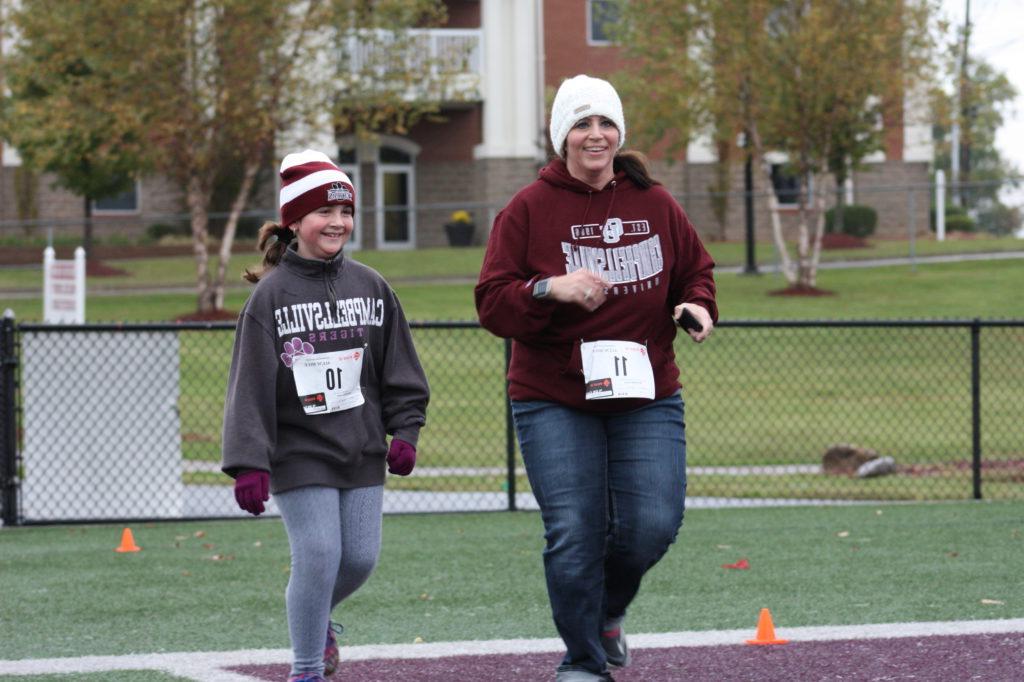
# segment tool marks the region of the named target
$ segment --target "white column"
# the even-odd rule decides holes
[[[938,241],[944,241],[945,237],[945,175],[943,170],[937,169],[935,175],[935,209],[936,231],[936,237]]]
[[[536,158],[544,152],[536,147],[539,136],[537,114],[539,103],[538,71],[535,59],[539,49],[537,30],[537,3],[520,0],[482,0],[481,7],[483,42],[482,92],[484,97],[483,110],[483,142],[474,149],[475,158]]]
[[[44,322],[50,322],[53,317],[53,288],[51,280],[51,275],[55,258],[55,249],[51,246],[47,246],[44,250],[43,273],[44,277],[43,286],[43,318]]]
[[[85,322],[86,265],[86,255],[83,247],[77,246],[74,252],[74,265],[76,292],[75,293],[75,318],[77,323],[82,324]]]

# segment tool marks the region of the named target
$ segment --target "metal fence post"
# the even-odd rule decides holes
[[[17,524],[17,416],[16,393],[16,370],[18,363],[16,352],[14,313],[9,309],[4,312],[0,329],[0,409],[0,489],[2,489],[2,507],[0,517],[6,526]]]
[[[982,499],[981,485],[982,481],[981,460],[981,410],[980,343],[981,321],[978,317],[971,322],[971,384],[972,406],[972,463],[973,495],[974,499]]]
[[[508,507],[508,511],[516,511],[516,473],[515,438],[511,404],[511,400],[508,394],[508,380],[506,379],[505,402],[506,406],[506,451]],[[504,342],[505,348],[505,371],[507,376],[511,360],[512,346],[511,339],[506,338]]]

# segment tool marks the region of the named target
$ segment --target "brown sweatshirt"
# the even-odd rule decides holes
[[[416,445],[420,428],[424,425],[429,389],[399,301],[385,280],[373,269],[344,257],[343,253],[328,261],[303,259],[291,246],[279,264],[259,281],[240,314],[235,338],[224,413],[222,469],[233,478],[246,469],[270,471],[272,493],[312,484],[344,488],[381,485],[385,479],[386,433]],[[324,357],[359,353],[363,358],[358,382],[364,402],[358,406],[327,413],[308,413],[309,403],[323,397],[298,390],[292,369],[302,356]],[[326,382],[332,386],[337,379],[333,374]]]

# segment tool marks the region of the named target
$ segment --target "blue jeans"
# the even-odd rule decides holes
[[[512,411],[528,477],[540,508],[545,529],[546,547],[543,555],[548,592],[555,624],[568,650],[560,669],[583,669],[601,675],[608,667],[600,639],[601,628],[606,619],[622,617],[636,594],[644,574],[663,556],[675,539],[683,519],[686,486],[684,405],[679,392],[632,411],[610,415],[589,414],[548,401],[512,401]]]

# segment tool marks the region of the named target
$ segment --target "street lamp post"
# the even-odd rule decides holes
[[[744,167],[744,191],[746,246],[746,263],[742,274],[760,274],[756,265],[755,242],[754,208],[753,195],[753,161],[750,146],[750,136],[743,132],[742,137],[746,155]]]

